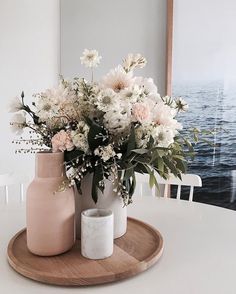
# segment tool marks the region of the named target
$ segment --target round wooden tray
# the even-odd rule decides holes
[[[77,241],[72,250],[60,255],[51,257],[41,257],[33,254],[28,251],[26,243],[26,231],[25,229],[17,233],[11,240],[8,246],[8,260],[10,264],[16,271],[24,276],[34,280],[50,284],[58,285],[73,286],[94,285],[118,281],[135,275],[144,271],[158,261],[163,251],[163,239],[161,235],[157,230],[141,221],[132,218],[128,218],[128,226],[127,233],[122,237],[115,240],[114,251],[111,257],[101,260],[92,260],[82,257],[80,253],[80,241]]]

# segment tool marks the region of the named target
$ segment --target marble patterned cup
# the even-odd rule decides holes
[[[81,254],[85,257],[91,259],[103,259],[108,257],[113,254],[113,232],[114,228],[113,219],[113,213],[111,210],[101,209],[88,209],[81,212]]]

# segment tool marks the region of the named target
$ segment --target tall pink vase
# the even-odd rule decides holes
[[[61,192],[57,192],[62,181],[66,179],[64,165],[64,154],[61,153],[40,152],[36,154],[36,171],[35,178],[29,186],[27,192],[26,209],[27,231],[27,248],[34,254],[42,256],[53,256],[68,251],[73,245],[75,241],[75,211],[74,192],[73,188],[67,188]]]

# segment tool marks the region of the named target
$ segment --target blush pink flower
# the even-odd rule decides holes
[[[53,136],[51,141],[52,143],[52,151],[55,152],[62,151],[62,152],[66,150],[69,151],[71,151],[74,147],[74,145],[70,136],[70,134],[63,130],[61,130]]]
[[[139,103],[135,103],[132,108],[132,113],[134,117],[137,121],[141,122],[141,123],[149,120],[150,118],[150,109],[148,105],[144,103],[140,102]]]

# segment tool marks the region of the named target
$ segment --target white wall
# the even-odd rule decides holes
[[[148,58],[148,66],[140,74],[154,77],[159,86],[161,92],[164,92],[165,83],[166,15],[166,0],[101,0],[97,1],[91,0],[62,0],[61,50],[62,73],[66,76],[72,76],[78,74],[85,74],[85,70],[80,64],[79,58],[84,47],[97,48],[103,56],[103,62],[97,76],[115,66],[128,52],[141,52]],[[20,94],[23,89],[30,104],[31,94],[40,91],[57,84],[60,62],[60,0],[0,0],[0,132],[1,136],[0,159],[0,172],[7,170],[23,170],[30,174],[33,170],[34,164],[34,156],[14,154],[16,146],[10,142],[15,137],[10,133],[9,124],[10,116],[7,112],[7,106],[11,98]]]
[[[95,78],[99,78],[103,74],[113,67],[122,62],[122,59],[129,53],[141,53],[147,58],[148,62],[147,66],[142,70],[138,71],[138,74],[150,77],[153,77],[158,86],[161,93],[164,94],[165,85],[166,23],[166,0],[61,0],[61,72],[65,77],[80,76],[90,77],[87,70],[80,64],[80,57],[84,48],[93,49],[97,49],[103,58],[101,64],[95,71]]]
[[[56,85],[58,79],[59,67],[59,37],[60,33],[59,14],[59,0],[0,0],[0,104],[0,132],[1,136],[0,151],[0,172],[6,170],[24,170],[28,173],[33,171],[34,163],[34,156],[26,155],[15,155],[14,152],[16,146],[10,143],[14,137],[10,134],[9,127],[9,116],[7,113],[7,105],[10,99],[15,96],[19,95],[23,89],[29,101],[32,93],[41,91],[48,87]]]

